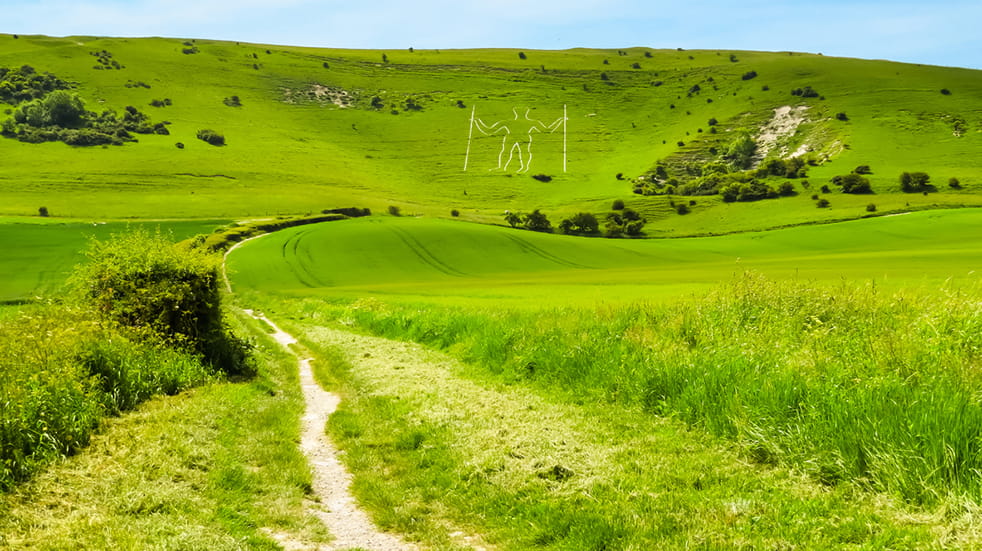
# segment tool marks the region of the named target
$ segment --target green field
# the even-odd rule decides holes
[[[660,301],[706,289],[746,271],[758,272],[772,278],[833,283],[843,280],[874,282],[891,288],[910,287],[936,288],[948,280],[977,281],[982,265],[982,210],[964,209],[912,213],[847,222],[714,237],[659,240],[613,240],[570,237],[441,220],[396,218],[368,219],[287,230],[245,244],[228,259],[234,286],[293,297],[308,296],[357,298],[373,296],[391,300],[540,307],[553,305],[628,302],[640,299]]]
[[[354,477],[352,491],[376,524],[428,549],[746,549],[978,549],[982,541],[982,407],[978,404],[982,350],[982,71],[783,52],[708,50],[337,50],[170,38],[0,36],[0,69],[27,65],[65,80],[90,111],[136,107],[170,134],[135,134],[137,142],[91,147],[19,142],[10,130],[21,103],[0,106],[0,243],[0,402],[13,405],[0,415],[0,478],[12,488],[0,496],[0,547],[281,549],[315,547],[331,537],[313,513],[309,467],[295,445],[302,413],[295,357],[281,351],[241,309],[259,309],[300,339],[291,351],[312,361],[319,383],[343,398],[326,428]],[[63,286],[91,240],[143,229],[175,242],[228,226],[229,243],[256,230],[247,222],[278,217],[284,226],[340,207],[370,207],[373,216],[278,230],[236,247],[225,260],[232,293],[191,306],[178,302],[205,288],[219,296],[218,259],[157,241],[144,251],[136,235],[122,261],[104,246],[102,272],[89,271],[91,293],[69,294]],[[757,146],[752,178],[791,192],[755,201],[726,202],[722,193],[679,194],[717,174],[738,177],[730,149],[746,132]],[[601,220],[593,238],[508,228],[504,215],[542,209],[556,229],[564,218],[587,211]],[[647,219],[640,238],[602,239],[615,200]],[[223,339],[211,347],[186,323],[195,307],[207,312]],[[857,171],[869,178],[872,194],[843,194],[831,179]],[[160,267],[153,255],[166,257],[176,291],[141,273],[141,263]],[[652,196],[635,193],[660,165],[676,182]],[[903,193],[902,172],[928,172],[931,186]],[[796,156],[807,174],[756,173]],[[224,134],[225,146],[213,146],[195,137],[204,128]],[[243,371],[217,372],[208,357],[231,362]],[[209,268],[192,277],[183,271],[191,258]],[[183,328],[173,335],[153,333],[158,326]],[[544,124],[527,134],[527,117]]]
[[[18,217],[0,218],[0,241],[3,245],[3,252],[0,256],[0,302],[24,300],[43,295],[54,295],[60,289],[74,266],[83,261],[83,253],[91,239],[107,240],[111,235],[141,229],[159,231],[177,241],[202,233],[209,233],[227,221],[215,220],[172,221],[100,221],[82,222],[73,220]]]

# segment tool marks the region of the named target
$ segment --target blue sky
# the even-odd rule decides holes
[[[471,3],[465,0],[113,0],[2,0],[0,32],[56,35],[162,36],[184,38],[208,38],[278,44],[378,49],[502,47],[557,49],[576,47],[620,48],[634,46],[820,52],[826,55],[855,57],[982,69],[982,2],[957,0],[924,1],[838,0],[792,0],[727,2],[722,0],[504,0]]]

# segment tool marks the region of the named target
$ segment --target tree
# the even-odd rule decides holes
[[[747,132],[744,132],[730,144],[724,157],[727,160],[736,168],[743,170],[750,167],[757,148],[757,145]]]
[[[599,229],[599,223],[596,217],[592,213],[584,212],[579,212],[570,218],[570,228],[573,232],[582,233],[596,233]]]
[[[518,53],[518,57],[523,60],[527,59],[526,53],[522,51]]]
[[[611,209],[615,211],[622,210],[625,208],[625,204],[623,200],[619,199],[615,200],[614,200],[612,204]]]
[[[520,214],[509,211],[506,211],[504,215],[504,219],[512,228],[516,227],[522,222],[522,218]]]
[[[953,189],[960,189],[961,187],[959,179],[955,177],[953,177],[949,179],[948,185]]]
[[[197,138],[214,146],[221,146],[225,145],[225,137],[221,134],[213,130],[206,129],[198,130]]]
[[[929,191],[933,188],[930,184],[930,177],[927,173],[921,172],[912,172],[914,173],[903,172],[900,177],[901,189],[905,192],[911,193],[916,192]]]
[[[872,192],[870,181],[859,173],[854,172],[846,175],[838,176],[833,177],[832,182],[841,187],[843,193],[858,194],[868,194]]]
[[[49,216],[49,212],[47,208],[48,207],[43,206],[38,209],[38,215],[41,217],[47,217]]]
[[[392,216],[400,216],[401,214],[401,210],[399,206],[393,205],[389,205],[387,211],[388,209],[388,213]]]
[[[545,214],[541,213],[539,209],[536,209],[524,217],[524,227],[529,230],[543,232],[552,232],[552,226]]]

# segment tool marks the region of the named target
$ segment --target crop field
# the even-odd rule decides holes
[[[0,302],[24,300],[37,296],[56,293],[63,284],[74,266],[83,260],[83,252],[90,241],[94,239],[106,240],[112,235],[143,229],[160,232],[176,241],[200,234],[209,232],[226,222],[218,220],[166,221],[88,222],[60,219],[0,218],[0,240],[4,251],[0,258]]]
[[[982,210],[965,209],[922,212],[839,223],[715,237],[659,240],[622,240],[588,239],[441,220],[396,218],[375,218],[288,230],[245,244],[228,261],[235,286],[286,296],[375,297],[389,300],[541,307],[547,305],[629,302],[635,300],[665,300],[705,290],[749,270],[777,279],[793,279],[831,284],[844,280],[871,282],[888,288],[917,287],[934,290],[949,280],[976,281],[982,265]]]
[[[341,402],[325,428],[352,477],[351,492],[376,526],[424,549],[977,549],[982,547],[982,278],[982,71],[783,52],[708,50],[334,50],[177,38],[0,36],[0,379],[0,547],[315,549],[337,537],[312,482],[319,467],[297,446],[304,412],[298,360]],[[253,316],[260,311],[297,339],[282,348]]]

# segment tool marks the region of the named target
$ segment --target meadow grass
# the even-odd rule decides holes
[[[942,507],[920,508],[882,493],[870,492],[861,480],[819,481],[781,462],[759,462],[746,445],[733,447],[707,433],[701,422],[687,423],[664,411],[654,415],[644,402],[609,395],[611,373],[602,376],[604,388],[591,390],[596,374],[561,377],[559,365],[529,364],[511,357],[508,350],[525,355],[528,342],[541,341],[543,347],[579,348],[598,335],[598,326],[611,326],[609,317],[591,322],[570,316],[573,312],[542,312],[540,316],[429,308],[411,311],[366,303],[350,309],[327,308],[321,303],[247,294],[243,299],[262,306],[314,352],[314,370],[321,384],[343,394],[342,406],[329,423],[329,434],[345,450],[344,460],[355,475],[353,491],[383,527],[404,532],[433,549],[460,549],[462,537],[498,549],[622,549],[689,548],[693,549],[970,548],[978,542],[970,500],[947,499]],[[426,333],[419,341],[444,343],[464,363],[422,346],[352,334],[359,327],[381,333],[388,324],[399,340]],[[494,361],[484,355],[494,334],[512,342]],[[543,339],[542,326],[571,334],[566,340]],[[564,322],[548,323],[550,313],[567,314]],[[611,367],[601,361],[596,371]]]
[[[977,287],[941,289],[931,294],[883,294],[872,285],[841,284],[833,286],[803,282],[776,282],[748,274],[702,298],[665,305],[633,305],[517,311],[424,305],[414,307],[369,301],[334,307],[309,299],[294,310],[319,323],[338,318],[381,335],[415,341],[452,352],[475,368],[474,377],[539,388],[566,401],[635,406],[656,415],[673,417],[712,434],[738,442],[749,458],[761,464],[790,464],[825,485],[849,481],[917,503],[935,504],[953,496],[982,497],[979,481],[982,413],[977,401],[978,364],[982,348],[982,314]]]
[[[234,382],[214,381],[174,396],[156,396],[123,416],[107,419],[84,453],[53,462],[31,480],[0,496],[0,547],[15,549],[251,549],[280,550],[285,540],[315,547],[330,540],[320,520],[307,512],[311,480],[308,464],[295,442],[299,439],[299,417],[303,407],[294,357],[270,340],[254,321],[244,316],[229,317],[236,333],[252,335],[256,344],[254,355],[258,370],[254,378]]]

